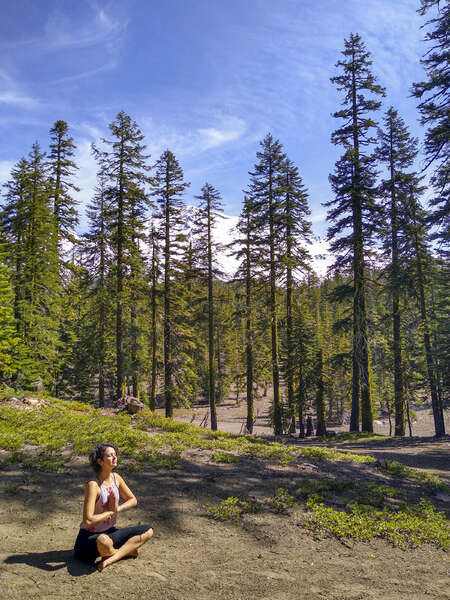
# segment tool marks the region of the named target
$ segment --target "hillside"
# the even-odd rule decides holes
[[[444,515],[450,508],[445,458],[448,442],[411,440],[411,452],[422,446],[424,456],[432,456],[442,464],[441,476],[407,467],[403,462],[371,458],[369,448],[395,446],[395,441],[382,438],[323,441],[274,443],[264,439],[210,431],[185,423],[170,421],[146,411],[137,416],[121,415],[109,416],[81,404],[47,400],[39,409],[18,400],[13,407],[7,398],[0,405],[1,484],[0,489],[1,580],[7,598],[87,599],[105,595],[116,598],[219,599],[334,599],[425,598],[442,599],[447,592],[449,530]],[[137,560],[126,560],[100,574],[73,559],[71,551],[81,516],[84,483],[90,476],[85,453],[100,440],[116,441],[122,450],[118,469],[138,497],[138,508],[122,516],[121,525],[139,522],[152,524],[156,534]],[[352,444],[357,450],[347,451]]]

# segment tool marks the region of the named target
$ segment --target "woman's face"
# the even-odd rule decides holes
[[[107,447],[103,456],[103,459],[98,459],[98,463],[99,463],[101,467],[106,466],[111,469],[114,469],[117,465],[117,458],[116,451],[111,447]]]

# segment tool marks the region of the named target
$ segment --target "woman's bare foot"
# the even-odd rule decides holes
[[[106,565],[104,564],[105,560],[106,559],[102,559],[96,563],[95,564],[95,568],[96,568],[98,572],[102,572]]]

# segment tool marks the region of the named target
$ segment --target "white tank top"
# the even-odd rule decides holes
[[[113,472],[111,485],[106,486],[97,479],[96,480],[100,489],[100,494],[95,504],[94,515],[103,513],[107,511],[108,499],[111,492],[115,495],[118,503],[120,497],[118,487],[116,481],[115,475]],[[96,524],[85,528],[87,530],[93,533],[100,533],[105,531],[112,527],[114,527],[116,523],[116,515],[114,514],[105,521]],[[84,527],[82,523],[80,527]]]

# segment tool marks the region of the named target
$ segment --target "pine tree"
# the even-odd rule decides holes
[[[424,24],[429,28],[424,39],[431,45],[421,62],[425,69],[428,80],[413,84],[412,93],[419,101],[418,108],[421,115],[421,124],[427,126],[424,149],[427,160],[426,168],[432,165],[434,169],[431,182],[436,191],[436,195],[432,202],[434,211],[431,217],[431,222],[438,227],[438,236],[442,240],[444,253],[450,238],[450,116],[448,107],[450,103],[450,71],[448,67],[450,47],[449,33],[450,27],[450,5],[448,1],[432,0],[422,0],[418,13],[424,15],[430,10],[435,10],[434,15]]]
[[[150,369],[151,373],[151,377],[149,389],[149,406],[153,412],[156,408],[157,376],[157,353],[158,341],[157,318],[157,303],[158,291],[157,287],[159,274],[159,252],[157,235],[153,221],[149,239],[151,250],[150,282],[151,288],[151,332],[150,347],[151,365]]]
[[[405,216],[403,224],[407,246],[404,251],[411,255],[414,267],[413,280],[413,285],[418,300],[423,336],[428,378],[431,396],[436,436],[445,435],[445,426],[443,412],[442,399],[439,397],[432,343],[432,334],[430,320],[430,313],[427,300],[426,289],[429,285],[429,277],[426,271],[431,271],[429,255],[427,247],[427,233],[426,217],[419,203],[418,198],[421,192],[420,181],[416,176],[406,181],[406,192],[404,196],[404,204]]]
[[[311,233],[310,224],[307,218],[309,211],[307,200],[307,194],[297,167],[287,158],[283,167],[284,189],[283,216],[283,239],[284,258],[286,273],[285,287],[286,295],[286,355],[284,361],[287,392],[287,400],[290,424],[289,429],[291,433],[295,432],[295,414],[294,381],[295,366],[293,358],[294,347],[293,334],[293,299],[294,273],[300,269],[306,269],[309,256],[304,246],[304,242],[309,239]]]
[[[377,151],[379,159],[386,164],[388,171],[388,178],[383,182],[382,190],[389,200],[389,213],[387,217],[389,235],[384,245],[392,257],[388,266],[389,288],[392,298],[393,354],[394,362],[394,396],[395,418],[395,435],[400,436],[405,435],[405,411],[402,354],[400,294],[402,285],[401,278],[401,264],[402,242],[401,219],[403,215],[399,215],[401,208],[401,196],[404,191],[405,183],[411,176],[406,171],[412,164],[417,154],[417,140],[411,137],[403,121],[392,107],[387,111],[384,121],[385,129],[379,133],[379,144]]]
[[[354,298],[353,315],[353,373],[351,431],[359,430],[359,412],[361,408],[361,422],[363,431],[373,432],[369,367],[366,295],[366,283],[364,271],[365,245],[367,238],[367,221],[370,217],[373,201],[374,174],[373,169],[373,157],[367,152],[374,140],[370,136],[370,130],[376,125],[370,115],[380,107],[380,101],[367,97],[367,93],[377,96],[384,95],[384,89],[375,83],[375,78],[370,70],[371,61],[360,36],[351,34],[349,39],[345,40],[344,59],[337,62],[337,66],[342,73],[330,79],[344,95],[343,108],[335,113],[334,117],[344,119],[343,125],[332,134],[332,143],[344,146],[345,153],[337,164],[335,174],[329,177],[337,199],[327,205],[335,207],[329,213],[328,219],[337,222],[329,231],[329,237],[333,238],[350,226],[353,232],[334,243],[333,250],[350,250],[352,262]]]
[[[270,292],[269,301],[271,324],[271,346],[272,368],[274,434],[279,435],[283,434],[282,410],[280,391],[279,340],[278,327],[279,309],[277,295],[277,281],[279,277],[281,263],[277,250],[281,246],[282,232],[282,217],[283,185],[282,174],[285,157],[280,142],[268,134],[260,144],[262,150],[257,153],[258,163],[255,164],[254,169],[250,174],[250,182],[248,194],[251,199],[255,213],[255,224],[258,231],[259,261],[260,268],[268,279]]]
[[[79,188],[73,183],[74,174],[78,168],[73,158],[76,147],[72,139],[68,134],[69,127],[65,121],[57,120],[50,131],[51,137],[49,159],[51,194],[56,233],[60,252],[64,252],[60,245],[64,239],[74,243],[73,231],[78,224],[77,203],[71,196],[71,192],[78,192]]]
[[[12,173],[12,177],[7,186],[6,202],[4,208],[3,232],[12,258],[12,280],[14,292],[14,311],[19,334],[28,352],[30,363],[26,379],[41,377],[45,384],[53,386],[57,377],[59,340],[58,339],[58,326],[60,315],[58,260],[57,244],[53,226],[49,196],[48,172],[44,155],[36,141],[27,160],[22,159]]]
[[[175,399],[175,385],[176,369],[179,364],[180,356],[175,356],[174,350],[175,336],[183,330],[176,331],[176,302],[180,297],[176,298],[175,278],[178,270],[180,257],[186,238],[183,233],[184,223],[182,212],[183,202],[183,195],[189,183],[185,182],[183,172],[177,160],[171,151],[165,150],[155,165],[154,188],[153,193],[159,206],[159,211],[154,215],[159,223],[159,239],[161,240],[164,263],[162,267],[164,280],[164,312],[163,316],[164,338],[164,392],[166,417],[173,417],[173,407]]]
[[[215,188],[206,182],[201,191],[201,195],[195,197],[199,202],[193,229],[196,240],[196,248],[199,259],[198,265],[200,273],[207,283],[208,325],[208,395],[209,399],[211,428],[213,431],[217,430],[216,395],[214,327],[215,313],[213,288],[215,279],[219,273],[214,257],[220,248],[219,244],[214,239],[213,233],[217,218],[217,212],[222,209],[222,202],[220,194]]]
[[[107,358],[107,349],[109,340],[108,331],[108,326],[111,316],[111,291],[108,285],[108,281],[111,270],[111,260],[109,254],[109,236],[108,217],[110,209],[106,176],[100,169],[98,176],[98,181],[93,200],[86,210],[89,222],[89,229],[84,237],[85,243],[83,248],[85,259],[91,282],[90,295],[93,310],[90,315],[91,329],[95,342],[94,346],[93,361],[96,365],[98,376],[98,403],[101,408],[105,405]]]
[[[0,383],[9,383],[14,375],[23,367],[22,362],[24,355],[24,350],[17,332],[13,308],[14,293],[11,283],[11,274],[8,266],[6,245],[1,235],[0,230]]]
[[[136,288],[130,289],[130,283],[127,277],[131,270],[134,279],[140,260],[140,253],[138,243],[144,236],[144,212],[148,202],[144,189],[149,180],[147,173],[150,168],[147,163],[148,156],[144,154],[145,148],[142,142],[144,137],[137,124],[125,112],[119,112],[116,118],[109,126],[113,140],[101,140],[110,149],[102,152],[97,150],[103,176],[107,179],[110,199],[109,234],[110,244],[114,254],[114,272],[116,283],[116,397],[122,396],[125,391],[126,366],[124,347],[126,336],[132,336],[132,352],[135,353],[137,348],[133,347],[136,337],[134,313],[129,317],[133,327],[127,326],[125,310],[133,311],[136,300]],[[131,367],[132,371],[131,376],[135,378],[137,367],[134,353]]]
[[[296,400],[298,420],[299,438],[305,438],[305,415],[308,408],[308,389],[312,378],[311,373],[314,362],[314,334],[306,304],[305,297],[304,299],[300,293],[294,306],[293,333],[293,364],[295,365],[296,387]]]
[[[254,303],[253,296],[253,270],[255,258],[254,253],[254,237],[255,233],[253,220],[254,214],[251,200],[247,197],[244,197],[243,205],[240,217],[237,226],[237,232],[241,237],[237,238],[233,244],[236,249],[234,252],[234,256],[241,261],[238,271],[235,276],[236,279],[244,282],[245,288],[245,306],[244,310],[245,320],[245,353],[246,357],[245,361],[246,367],[245,371],[246,377],[246,399],[247,411],[246,428],[250,435],[253,431],[254,417],[254,333],[253,317],[254,311],[253,305]]]

